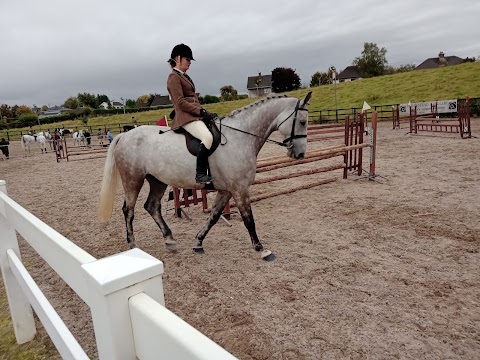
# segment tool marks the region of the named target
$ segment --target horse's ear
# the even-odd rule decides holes
[[[309,93],[308,91],[308,93],[303,101],[302,106],[302,108],[307,108],[309,104],[310,99],[312,94],[311,90]]]

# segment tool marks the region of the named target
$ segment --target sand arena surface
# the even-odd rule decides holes
[[[391,123],[380,123],[378,135],[377,173],[389,179],[378,182],[341,178],[341,170],[325,174],[313,175],[313,178],[338,176],[337,182],[261,201],[252,205],[258,233],[265,246],[275,252],[278,258],[272,263],[262,262],[251,247],[248,234],[238,214],[233,216],[231,228],[221,221],[211,230],[204,243],[206,255],[193,254],[194,236],[208,218],[198,205],[187,210],[192,221],[175,218],[172,210],[167,213],[166,220],[179,244],[177,254],[170,253],[165,249],[160,231],[143,207],[148,191],[148,183],[142,190],[136,209],[134,226],[138,247],[165,262],[164,286],[167,307],[240,359],[480,359],[480,139],[461,140],[459,136],[444,135],[440,137],[405,135],[407,129],[391,130]],[[18,157],[22,152],[17,141],[11,145],[12,160],[0,161],[0,179],[6,180],[9,195],[17,202],[95,257],[100,258],[127,250],[122,210],[123,195],[118,193],[111,222],[104,227],[97,222],[96,211],[104,159],[56,163],[53,154]],[[97,357],[89,309],[29,246],[21,242],[22,256],[32,275],[91,358]],[[306,180],[299,178],[253,188],[252,194],[300,183]],[[283,155],[284,150],[267,143],[259,157]],[[480,136],[480,120],[473,119],[473,135]],[[310,149],[331,145],[315,143]]]

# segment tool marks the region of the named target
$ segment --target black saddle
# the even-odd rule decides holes
[[[181,127],[172,130],[176,133],[185,135],[186,145],[188,150],[193,156],[197,157],[200,144],[200,140],[196,138],[189,133]],[[218,147],[221,141],[221,133],[215,123],[213,119],[209,121],[203,121],[213,136],[213,142],[211,147],[208,152],[209,157]],[[204,185],[203,189],[210,190],[216,190],[212,182],[211,182]],[[159,135],[165,132],[159,129]],[[173,198],[173,192],[168,196]]]
[[[176,133],[185,135],[187,149],[192,155],[197,156],[200,144],[200,140],[196,138],[189,133],[181,127],[173,130]],[[213,136],[213,142],[211,147],[208,153],[209,156],[217,149],[221,141],[221,134],[214,121],[212,120],[210,121],[206,121],[204,122],[207,127]]]

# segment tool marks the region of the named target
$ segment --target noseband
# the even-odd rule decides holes
[[[308,111],[308,109],[300,108],[300,100],[297,100],[297,103],[294,111],[284,120],[277,126],[277,130],[279,130],[280,126],[289,119],[292,115],[294,116],[292,124],[291,135],[287,138],[283,140],[283,146],[287,147],[287,149],[289,149],[293,147],[293,140],[299,138],[305,138],[308,136],[306,135],[295,135],[294,130],[295,132],[295,128],[298,112],[299,111]]]

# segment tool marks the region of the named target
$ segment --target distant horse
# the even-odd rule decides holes
[[[30,147],[32,143],[33,145],[36,141],[35,137],[33,135],[29,135],[27,134],[22,136],[21,141],[22,149],[25,151],[31,152],[31,148]]]
[[[60,139],[61,141],[61,136],[60,136],[58,131],[57,131],[53,133],[52,138],[53,150],[57,150],[57,145],[60,151],[62,149],[62,145],[59,142]]]
[[[293,158],[303,158],[307,147],[307,131],[308,115],[307,108],[311,93],[303,100],[289,97],[273,97],[262,100],[234,112],[222,119],[216,119],[217,125],[221,123],[221,130],[224,141],[208,159],[215,189],[218,191],[213,208],[205,226],[196,235],[195,252],[203,253],[203,241],[210,229],[219,219],[227,202],[233,197],[250,236],[253,247],[265,260],[272,260],[274,256],[271,251],[265,249],[258,238],[250,203],[249,187],[255,181],[257,155],[269,136],[277,130],[282,134],[285,140],[278,144],[287,147],[287,155]],[[176,244],[171,231],[161,215],[161,199],[168,185],[179,188],[198,189],[204,186],[195,183],[196,158],[187,151],[184,135],[169,131],[159,134],[159,126],[142,126],[115,137],[108,151],[101,188],[98,214],[100,222],[107,222],[111,216],[119,176],[122,182],[125,194],[125,199],[122,209],[124,214],[127,233],[127,241],[131,249],[136,247],[133,231],[134,207],[145,179],[149,182],[150,191],[144,207],[156,222],[163,234],[167,248],[174,249]]]
[[[44,132],[40,132],[36,134],[36,141],[39,145],[42,153],[47,153],[47,151],[46,144],[47,140],[44,134]]]
[[[73,134],[73,130],[71,129],[67,129],[61,128],[63,129],[59,129],[59,131],[58,131],[60,135],[60,136],[64,137],[65,135],[70,134],[70,135]]]
[[[126,132],[133,129],[137,127],[136,125],[124,125],[123,128],[123,132]]]
[[[73,133],[72,137],[74,141],[74,145],[82,143],[85,145],[85,137],[83,131],[84,130],[80,130]]]
[[[44,137],[45,135],[46,140],[49,144],[50,148],[50,150],[53,150],[53,146],[52,141],[53,143],[52,136],[49,132],[48,130],[44,132]]]

